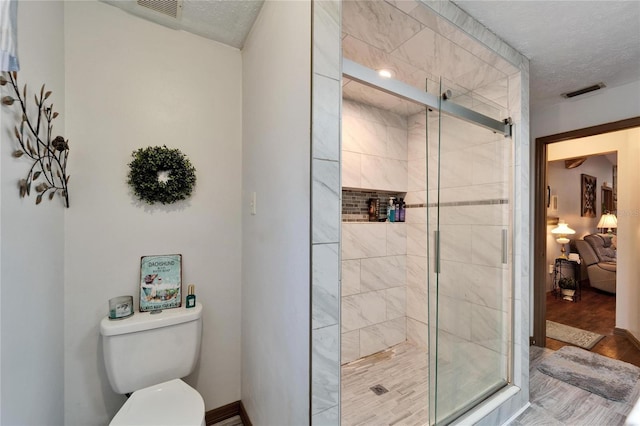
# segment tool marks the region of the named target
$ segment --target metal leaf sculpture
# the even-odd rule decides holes
[[[14,127],[14,134],[18,144],[17,148],[12,155],[17,158],[28,158],[33,161],[25,179],[19,180],[19,191],[20,197],[29,196],[33,187],[36,193],[36,205],[40,203],[47,192],[49,200],[53,199],[57,192],[63,200],[65,207],[69,207],[68,183],[70,177],[66,172],[67,161],[69,153],[69,143],[61,136],[53,136],[53,120],[57,118],[59,114],[53,110],[53,104],[45,102],[51,95],[52,91],[45,91],[45,84],[41,87],[39,95],[34,95],[35,105],[37,109],[37,115],[28,112],[35,109],[27,107],[27,85],[25,84],[21,93],[18,85],[16,72],[3,72],[0,78],[0,86],[10,85],[15,95],[2,97],[2,105],[7,106],[12,106],[17,103],[21,110],[20,124]]]

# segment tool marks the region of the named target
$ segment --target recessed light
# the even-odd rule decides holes
[[[377,71],[379,76],[385,78],[391,78],[393,77],[393,73],[391,70],[387,69],[380,69],[378,70]]]

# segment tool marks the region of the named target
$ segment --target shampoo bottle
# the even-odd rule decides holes
[[[395,208],[394,197],[390,197],[389,201],[388,214],[388,219],[391,223],[395,222]]]
[[[405,203],[403,199],[404,198],[400,198],[399,205],[399,213],[398,211],[399,216],[398,221],[401,222],[405,222],[405,214],[406,212],[405,207]]]
[[[186,297],[186,308],[194,308],[196,305],[196,297],[194,293],[194,286],[195,285],[192,284],[188,285],[188,294]]]

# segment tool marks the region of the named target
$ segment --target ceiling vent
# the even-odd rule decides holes
[[[600,89],[606,87],[604,83],[602,82],[601,82],[594,85],[580,89],[575,91],[562,94],[561,96],[565,98],[571,98],[595,91]]]
[[[142,7],[146,8],[165,15],[176,19],[180,19],[182,10],[183,0],[137,0],[137,4]]]

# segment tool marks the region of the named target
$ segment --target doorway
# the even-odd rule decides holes
[[[544,137],[536,139],[535,152],[535,193],[534,216],[534,292],[533,333],[531,344],[544,347],[546,340],[546,300],[547,296],[546,279],[548,273],[547,258],[547,233],[547,201],[549,194],[547,193],[548,181],[547,176],[548,172],[547,167],[548,148],[550,144],[567,141],[640,127],[640,117],[633,118],[605,124]],[[624,333],[624,329],[619,332]]]

